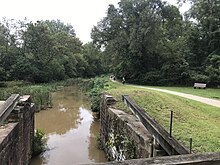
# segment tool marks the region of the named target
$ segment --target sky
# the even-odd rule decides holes
[[[5,17],[8,19],[23,20],[26,18],[31,21],[42,20],[46,20],[46,19],[50,20],[54,19],[55,20],[59,19],[66,24],[68,23],[71,24],[76,32],[76,36],[84,43],[91,41],[90,34],[91,30],[106,14],[107,9],[109,4],[117,5],[120,0],[2,0],[0,3],[0,18]],[[175,4],[176,0],[168,0],[171,4]],[[181,10],[183,11],[186,10],[187,6]]]

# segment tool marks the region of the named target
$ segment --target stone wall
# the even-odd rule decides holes
[[[31,159],[32,149],[32,144],[34,133],[34,105],[29,101],[31,101],[29,96],[23,96],[26,98],[21,98],[19,102],[8,118],[7,121],[8,123],[0,127],[0,164],[3,165],[28,165]]]
[[[157,157],[153,158],[141,159],[135,159],[123,161],[118,161],[102,163],[92,164],[95,165],[219,165],[220,163],[220,152],[215,152],[217,153],[205,153],[193,154],[189,154],[174,156]]]
[[[146,129],[137,118],[124,112],[120,110],[114,109],[113,106],[116,102],[112,97],[107,95],[103,95],[101,103],[101,109],[100,113],[101,123],[101,134],[100,138],[101,138],[102,145],[110,161],[111,160],[117,160],[119,161],[128,159],[141,158],[147,158],[153,155],[152,147],[153,139],[152,137]]]

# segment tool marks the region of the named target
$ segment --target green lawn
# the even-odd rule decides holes
[[[116,107],[122,109],[128,110],[121,100],[121,94],[127,94],[131,97],[154,118],[158,122],[163,125],[166,130],[169,131],[169,123],[170,111],[173,110],[174,111],[173,132],[174,137],[180,141],[186,146],[189,147],[189,138],[193,138],[193,152],[213,152],[220,151],[220,108],[213,107],[205,104],[169,94],[161,92],[144,89],[140,89],[133,87],[110,82],[111,89],[110,87],[107,92],[113,95],[118,101]],[[199,93],[203,96],[209,96],[218,95],[219,89],[217,93],[215,90],[210,89],[202,90],[190,88],[173,88],[169,87],[168,89],[182,92],[183,91],[187,92],[191,90],[195,93],[189,92],[188,93],[199,95]]]
[[[153,86],[147,86],[149,87],[156,88],[165,89],[173,91],[180,92],[184,93],[191,94],[204,97],[210,98],[218,100],[220,100],[220,88],[213,88],[199,89],[195,89],[192,87],[169,87]]]

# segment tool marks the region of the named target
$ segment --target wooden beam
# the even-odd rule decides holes
[[[19,94],[12,94],[0,107],[0,125],[4,124],[4,122],[16,106],[18,102],[20,97],[19,98]]]

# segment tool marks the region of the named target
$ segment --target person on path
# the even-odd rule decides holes
[[[125,84],[125,78],[123,76],[122,81],[122,83]]]

